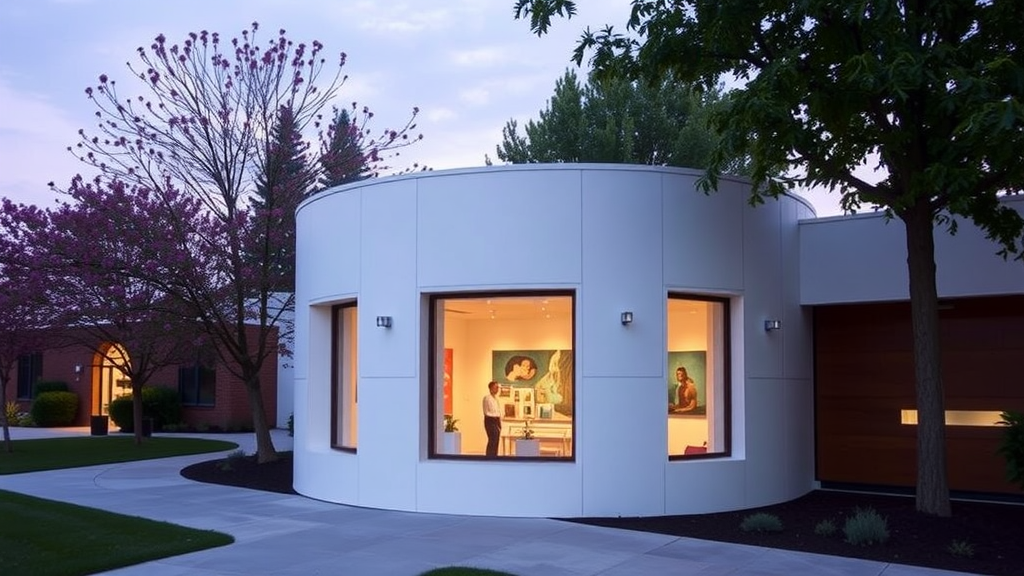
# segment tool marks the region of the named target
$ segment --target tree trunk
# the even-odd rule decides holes
[[[279,456],[274,446],[264,408],[259,375],[253,375],[245,379],[246,388],[252,412],[253,424],[256,443],[257,462],[261,464],[278,460]]]
[[[0,420],[2,422],[4,447],[6,452],[11,453],[13,452],[13,444],[10,436],[9,423],[6,412],[6,400],[7,396],[6,391],[6,381],[0,387],[0,403],[2,403],[0,414]]]
[[[914,350],[917,415],[917,468],[916,507],[918,511],[943,517],[951,516],[946,460],[944,402],[944,393],[942,385],[936,268],[934,258],[934,224],[932,212],[927,202],[920,202],[900,216],[906,225],[907,252]]]
[[[132,386],[133,425],[134,429],[134,444],[141,445],[143,441],[143,432],[142,425],[143,415],[142,386],[136,385],[133,381]]]

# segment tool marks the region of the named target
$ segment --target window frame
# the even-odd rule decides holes
[[[664,353],[667,360],[668,348],[668,320],[667,309],[670,300],[686,300],[720,304],[722,309],[722,333],[721,337],[722,373],[723,426],[722,439],[725,450],[698,454],[668,454],[668,461],[688,461],[732,457],[732,343],[731,316],[732,298],[728,296],[719,296],[670,291],[666,295],[665,309],[666,313],[666,326],[664,348]]]
[[[19,354],[16,361],[17,363],[18,374],[15,389],[15,396],[17,401],[29,401],[33,399],[33,390],[36,382],[38,382],[42,376],[43,355],[42,352],[30,352],[32,353]],[[27,365],[28,369],[23,371],[23,365]],[[25,389],[26,394],[22,396],[23,386]]]
[[[178,370],[178,391],[179,397],[182,407],[211,408],[216,406],[216,391],[217,371],[216,367],[197,359],[195,363],[188,365],[179,365]],[[209,402],[202,402],[203,396],[201,392],[203,386],[204,376],[208,376],[212,379],[213,399]],[[186,402],[184,392],[186,381],[183,376],[186,372],[191,372],[191,378],[189,378],[187,383],[193,390],[196,402]]]
[[[425,295],[428,309],[427,338],[427,422],[426,451],[428,460],[447,460],[499,462],[537,462],[556,463],[575,462],[577,451],[576,442],[577,438],[576,425],[578,406],[577,385],[580,373],[578,360],[577,331],[577,289],[552,289],[546,288],[534,290],[511,290],[431,293]],[[437,397],[438,387],[444,384],[437,381],[438,363],[443,361],[436,352],[438,344],[437,314],[438,302],[443,300],[493,299],[510,298],[546,297],[569,298],[571,314],[571,339],[574,365],[572,386],[573,415],[570,425],[570,456],[491,456],[476,454],[445,454],[438,451],[436,440],[439,426],[444,414],[438,414]]]
[[[347,422],[344,418],[345,414],[340,413],[338,396],[341,388],[339,380],[343,367],[340,356],[345,352],[340,348],[348,342],[343,336],[345,310],[350,308],[355,310],[357,320],[355,334],[352,334],[352,339],[357,343],[358,333],[358,300],[355,299],[331,305],[331,356],[330,379],[331,409],[331,422],[329,442],[332,449],[343,452],[356,453],[358,448],[358,436],[354,445],[349,446],[338,441],[338,430]],[[356,375],[353,385],[357,385],[358,379],[358,367]],[[353,404],[358,402],[354,399]]]

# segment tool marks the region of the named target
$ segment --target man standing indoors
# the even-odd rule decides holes
[[[482,405],[483,407],[484,425],[488,440],[487,439],[486,456],[497,456],[501,433],[501,419],[500,408],[497,396],[499,385],[496,381],[491,381],[488,385],[489,394],[484,397]]]

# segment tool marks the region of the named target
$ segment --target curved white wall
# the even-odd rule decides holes
[[[749,187],[744,181],[721,179],[719,192],[706,195],[695,190],[698,171],[643,166],[563,164],[508,166],[434,172],[368,181],[332,190],[305,202],[298,210],[295,381],[295,487],[300,493],[327,501],[400,510],[515,516],[580,516],[681,514],[747,508],[791,499],[813,489],[813,448],[810,321],[799,305],[798,220],[814,214],[800,199],[784,198],[753,208],[746,203]],[[576,292],[576,442],[573,462],[534,462],[428,459],[427,454],[427,314],[424,293],[520,289],[570,289]],[[731,298],[731,456],[697,461],[668,461],[664,387],[666,364],[666,296],[669,291]],[[357,454],[330,448],[330,304],[358,297],[359,445]],[[374,327],[376,315],[393,316],[395,326],[387,331]],[[633,310],[635,322],[626,330],[618,321],[621,310]],[[766,334],[763,320],[780,318],[784,329]],[[509,266],[509,260],[530,260],[530,267]]]

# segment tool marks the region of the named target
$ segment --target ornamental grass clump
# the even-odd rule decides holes
[[[853,516],[848,517],[844,526],[845,542],[856,545],[869,545],[886,542],[889,537],[889,532],[886,519],[877,513],[874,509],[869,507],[865,509],[857,508]]]
[[[222,471],[227,472],[235,470],[238,465],[246,458],[246,452],[240,448],[228,454],[218,465],[219,469]]]
[[[818,522],[814,528],[814,533],[819,536],[830,537],[834,535],[838,532],[838,525],[831,519],[826,519]]]
[[[783,524],[779,517],[768,513],[755,513],[744,518],[739,528],[745,532],[781,532],[783,529]]]
[[[947,549],[950,554],[957,557],[966,558],[973,558],[975,554],[974,545],[965,540],[953,540]]]

